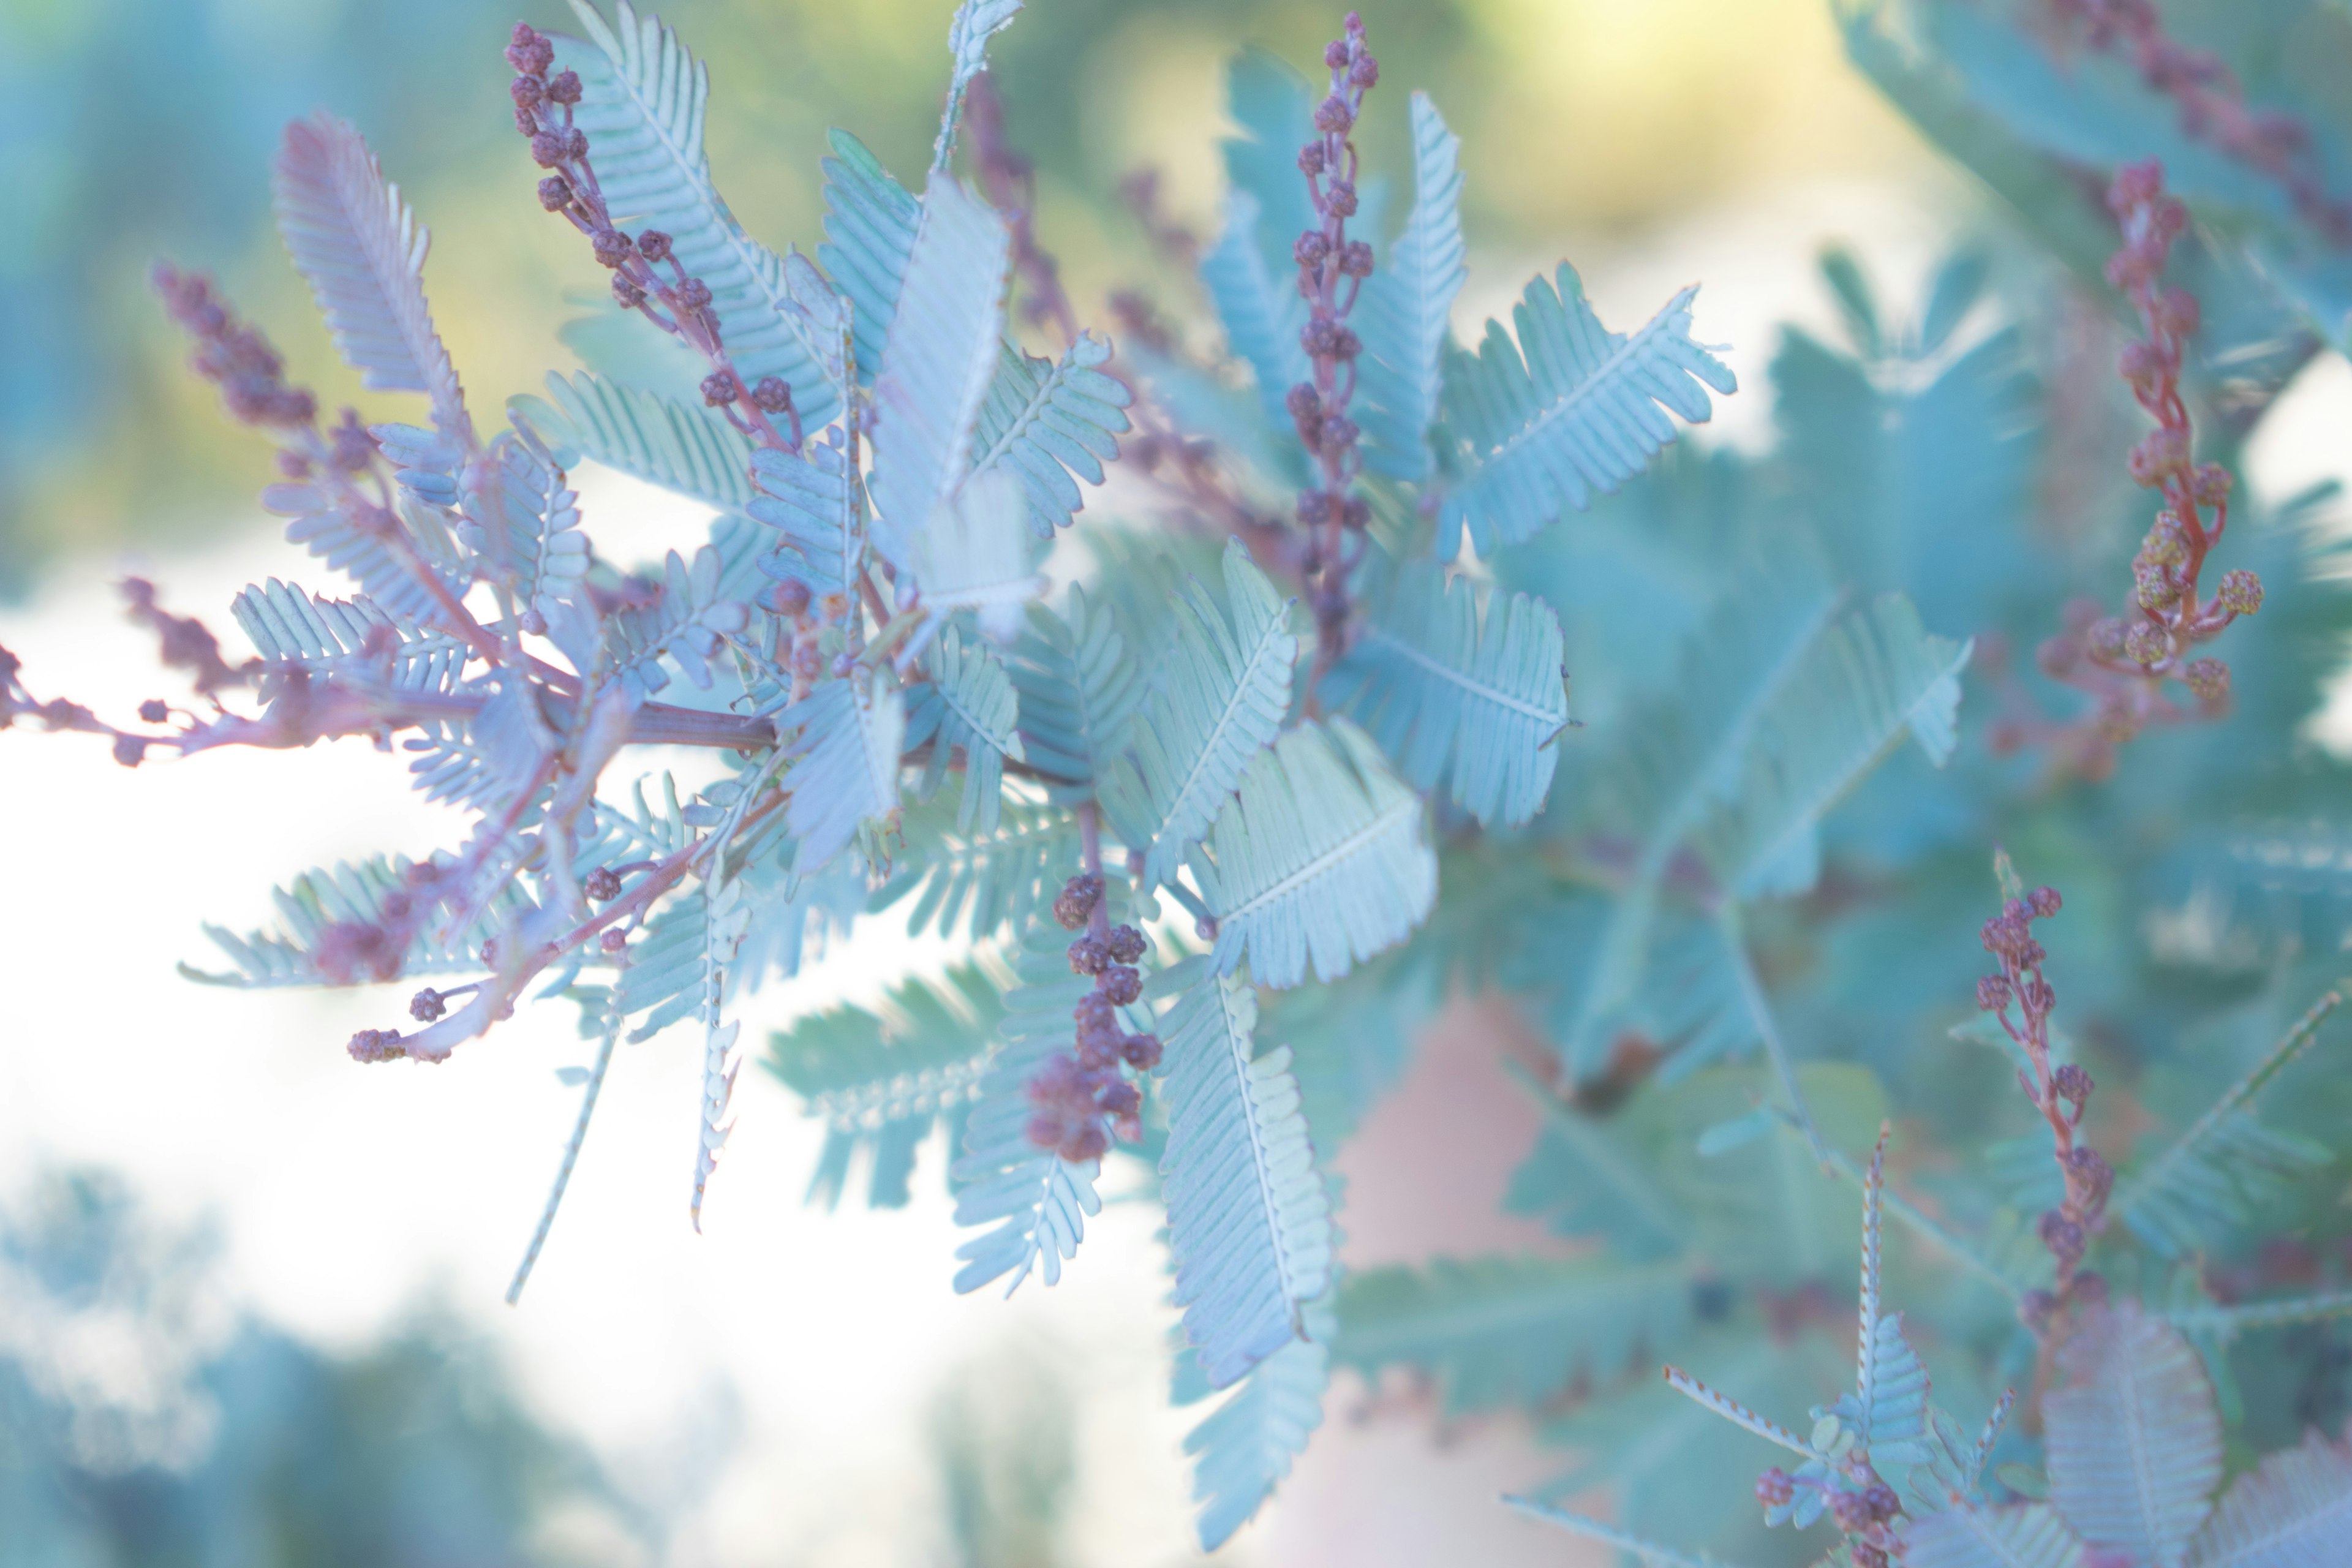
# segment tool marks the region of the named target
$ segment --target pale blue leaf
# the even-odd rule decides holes
[[[1287,1343],[1304,1337],[1303,1304],[1322,1295],[1331,1280],[1332,1238],[1328,1200],[1285,1047],[1256,1055],[1256,994],[1245,980],[1217,974],[1202,963],[1161,1026],[1168,1140],[1160,1165],[1178,1305],[1185,1309],[1184,1328],[1213,1387],[1223,1387]]]
[[[1288,709],[1297,639],[1289,632],[1289,607],[1237,540],[1228,542],[1223,557],[1224,605],[1189,575],[1176,593],[1178,633],[1158,672],[1157,684],[1132,730],[1133,752],[1103,780],[1103,804],[1114,829],[1129,847],[1146,850],[1146,884],[1166,883],[1175,876],[1188,845],[1205,833],[1255,756],[1272,742]]]
[[[779,732],[793,736],[789,744],[795,762],[785,780],[791,795],[786,816],[800,847],[798,868],[804,872],[825,864],[852,840],[861,824],[882,818],[898,807],[898,773],[907,721],[904,697],[880,670],[828,681],[777,717]]]
[[[1557,740],[1569,720],[1559,622],[1548,606],[1528,595],[1484,590],[1428,560],[1391,567],[1374,551],[1359,580],[1366,605],[1365,623],[1353,647],[1330,672],[1325,689],[1332,706],[1362,722],[1418,790],[1433,791],[1444,780],[1454,799],[1482,823],[1524,824],[1543,806],[1558,760]]]
[[[1079,798],[1091,798],[1116,757],[1128,748],[1133,717],[1146,689],[1143,672],[1130,655],[1109,608],[1089,600],[1082,586],[1072,584],[1066,617],[1043,605],[1031,608],[1028,626],[1013,648],[1011,675],[1020,700],[1019,726],[1030,765],[1065,784],[1048,784],[1055,797],[1073,788]]]
[[[944,630],[927,658],[932,679],[914,687],[908,710],[903,745],[909,750],[929,742],[934,747],[919,789],[926,800],[935,792],[950,764],[951,752],[960,753],[965,776],[957,817],[958,833],[970,832],[976,826],[983,837],[997,831],[1003,800],[1003,765],[1008,756],[1019,761],[1024,754],[1015,727],[1018,701],[1003,666],[985,642],[966,643],[952,625]]]
[[[555,37],[558,64],[578,71],[583,87],[573,121],[588,137],[591,159],[614,222],[634,234],[651,227],[670,235],[677,265],[709,286],[729,357],[747,385],[773,374],[789,383],[801,420],[811,429],[832,422],[842,407],[838,392],[823,373],[822,359],[837,345],[804,338],[809,317],[792,309],[791,287],[781,258],[747,236],[712,184],[703,141],[709,77],[673,32],[656,16],[638,17],[629,0],[618,0],[610,26],[588,0],[571,0],[588,42]]]
[[[915,542],[910,567],[933,627],[957,611],[971,611],[983,632],[999,643],[1010,642],[1021,627],[1025,605],[1044,593],[1047,581],[1031,567],[1033,542],[1021,485],[1002,470],[978,473],[935,512]]]
[[[980,407],[998,364],[1011,237],[1001,216],[943,174],[929,188],[875,390],[875,471],[871,489],[879,515],[875,542],[896,564],[906,566],[934,510],[948,499],[967,476]]]
[[[510,416],[528,421],[549,443],[570,447],[582,456],[722,510],[742,510],[751,500],[751,443],[714,411],[619,384],[583,371],[569,377],[550,374],[547,383],[551,402],[525,396],[509,401]]]
[[[1468,274],[1458,212],[1462,184],[1458,164],[1459,139],[1449,131],[1428,96],[1416,90],[1411,100],[1416,201],[1384,264],[1364,281],[1353,317],[1367,352],[1359,363],[1359,420],[1367,435],[1366,463],[1376,472],[1409,481],[1424,481],[1433,468],[1428,433],[1438,414],[1443,389],[1442,355],[1454,301]]]
[[[1057,362],[1033,357],[1007,344],[978,417],[972,468],[975,478],[1000,469],[1017,475],[1025,496],[1031,530],[1040,538],[1050,538],[1057,527],[1067,526],[1084,503],[1076,480],[1098,486],[1105,479],[1103,465],[1118,458],[1116,436],[1130,427],[1125,410],[1133,400],[1125,384],[1098,370],[1112,353],[1107,341],[1083,331]]]
[[[1183,1451],[1194,1460],[1193,1495],[1200,1507],[1197,1530],[1203,1551],[1215,1551],[1255,1514],[1284,1479],[1322,1420],[1322,1399],[1329,1380],[1328,1339],[1333,1328],[1328,1302],[1318,1302],[1307,1313],[1307,1336],[1289,1342],[1255,1367],[1236,1390],[1186,1436]]]
[[[435,427],[460,447],[470,447],[473,437],[456,373],[431,320],[420,280],[430,237],[394,187],[384,183],[375,158],[353,127],[321,111],[288,125],[272,181],[279,229],[299,269],[304,274],[340,353],[370,389],[425,393],[431,398]]]
[[[1669,412],[1689,422],[1705,422],[1712,412],[1706,388],[1727,395],[1737,388],[1732,372],[1690,337],[1696,285],[1682,291],[1651,321],[1631,335],[1608,332],[1587,303],[1577,274],[1563,263],[1555,280],[1536,277],[1513,311],[1517,342],[1494,321],[1475,357],[1456,350],[1446,354],[1444,414],[1458,449],[1448,456],[1439,552],[1449,558],[1458,551],[1464,528],[1479,556],[1531,537],[1567,510],[1584,510],[1596,493],[1611,491],[1637,473],[1675,436]]]
[[[1231,973],[1245,955],[1257,982],[1278,989],[1301,983],[1310,964],[1319,981],[1336,980],[1358,962],[1402,941],[1428,915],[1436,897],[1438,862],[1423,832],[1425,809],[1420,796],[1392,773],[1369,736],[1342,718],[1295,729],[1254,759],[1190,865],[1217,925],[1214,961],[1222,973]]]

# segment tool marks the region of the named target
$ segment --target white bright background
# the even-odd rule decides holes
[[[1108,1205],[1060,1288],[957,1299],[937,1142],[926,1150],[908,1210],[828,1215],[800,1205],[822,1133],[755,1068],[741,1078],[738,1126],[698,1238],[686,1219],[698,1082],[690,1030],[620,1050],[562,1215],[519,1310],[499,1299],[545,1195],[579,1099],[552,1074],[587,1058],[567,1005],[528,1012],[440,1066],[356,1067],[341,1047],[353,1029],[401,1022],[408,985],[328,994],[232,993],[181,982],[172,961],[209,962],[200,920],[245,928],[268,921],[268,885],[303,868],[383,848],[420,855],[459,836],[457,818],[412,796],[401,764],[358,742],[119,769],[98,742],[16,731],[0,740],[0,1197],[44,1164],[92,1163],[122,1172],[167,1216],[218,1216],[241,1301],[321,1343],[353,1347],[416,1310],[452,1313],[503,1347],[538,1412],[598,1447],[631,1490],[681,1519],[667,1562],[863,1568],[940,1560],[923,1422],[940,1379],[984,1357],[1049,1363],[1076,1396],[1079,1473],[1069,1548],[1083,1563],[1171,1564],[1192,1556],[1180,1437],[1196,1415],[1165,1408],[1163,1272],[1147,1205]],[[1722,411],[1713,437],[1759,446],[1769,435],[1765,369],[1780,320],[1829,326],[1810,259],[1824,237],[1855,239],[1888,295],[1910,300],[1948,235],[1917,184],[1785,184],[1638,243],[1576,253],[1606,320],[1638,320],[1684,281],[1701,277],[1700,337],[1728,342],[1745,391]],[[1236,1563],[1571,1561],[1574,1548],[1507,1515],[1490,1500],[1549,1468],[1511,1429],[1472,1431],[1439,1453],[1422,1422],[1360,1420],[1365,1393],[1344,1379],[1289,1502],[1228,1550]],[[223,519],[217,548],[176,558],[79,563],[0,626],[40,695],[67,694],[121,717],[146,696],[184,694],[153,666],[152,639],[121,621],[110,581],[139,570],[240,652],[224,605],[240,585],[274,574],[328,589],[329,580],[249,514]],[[1472,1080],[1494,1054],[1473,1037],[1422,1070],[1471,1075],[1381,1115],[1349,1155],[1351,1258],[1358,1263],[1483,1246],[1507,1160],[1465,1168],[1445,1130],[1495,1105]],[[2272,421],[2252,467],[2269,496],[2344,468],[2352,376],[2333,358],[2312,370]],[[886,916],[830,961],[755,1003],[746,1044],[795,1012],[873,994],[919,956]],[[662,540],[676,506],[622,479],[577,476],[598,539]],[[1466,326],[1503,305],[1544,256],[1482,258],[1463,310]]]

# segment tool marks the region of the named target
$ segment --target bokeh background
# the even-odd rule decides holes
[[[831,1215],[801,1205],[820,1133],[770,1079],[746,1074],[738,1128],[702,1237],[685,1224],[698,1065],[682,1037],[631,1047],[617,1065],[555,1237],[520,1308],[499,1304],[575,1105],[552,1073],[585,1056],[566,1018],[522,1019],[440,1069],[362,1070],[339,1042],[384,1012],[377,995],[236,995],[179,980],[172,961],[203,958],[199,922],[259,923],[273,879],[372,847],[423,852],[457,827],[362,743],[123,771],[79,737],[0,738],[0,1564],[1173,1564],[1192,1561],[1179,1415],[1166,1410],[1162,1276],[1147,1205],[1111,1204],[1065,1283],[1002,1301],[950,1293],[954,1233],[935,1179],[902,1211]],[[394,414],[338,363],[268,224],[268,164],[280,125],[320,104],[360,123],[436,237],[425,283],[478,408],[573,364],[556,332],[603,277],[568,228],[541,214],[504,103],[512,0],[0,0],[0,635],[40,690],[125,709],[161,689],[147,639],[121,622],[110,584],[134,569],[221,629],[235,589],[298,563],[254,501],[267,452],[220,417],[143,283],[158,255],[211,270],[326,401]],[[1401,162],[1404,88],[1428,89],[1465,142],[1466,331],[1564,257],[1612,323],[1643,318],[1677,285],[1703,279],[1698,318],[1747,387],[1697,438],[1761,446],[1771,426],[1765,368],[1782,322],[1830,323],[1813,258],[1840,240],[1899,299],[1952,241],[1996,220],[1845,65],[1824,0],[1373,0],[1361,7],[1385,72],[1366,138],[1373,164]],[[1174,216],[1214,232],[1223,62],[1245,42],[1311,62],[1339,13],[1292,0],[1034,0],[992,53],[1012,134],[1039,164],[1038,228],[1089,321],[1111,289],[1139,285],[1178,318],[1199,318],[1187,280],[1153,254],[1115,195],[1132,171],[1155,167]],[[716,180],[759,238],[814,245],[824,131],[845,125],[902,174],[919,169],[937,121],[950,0],[679,0],[660,9],[710,66]],[[1340,1378],[1320,1435],[1282,1500],[1223,1554],[1236,1564],[1567,1562],[1577,1549],[1504,1513],[1493,1496],[1556,1468],[1506,1424],[1433,1432],[1423,1412]],[[1458,1009],[1347,1157],[1349,1258],[1360,1265],[1524,1241],[1492,1216],[1522,1110],[1494,1072],[1498,1021]],[[2251,464],[2267,494],[2343,471],[2352,384],[2331,355],[2290,392]],[[884,924],[759,1003],[754,1026],[877,990],[911,955]],[[700,521],[639,485],[592,470],[574,476],[600,545],[653,552]],[[525,19],[564,27],[559,6],[522,0]]]

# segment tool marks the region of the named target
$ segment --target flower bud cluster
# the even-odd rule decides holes
[[[2092,1237],[2099,1230],[2115,1180],[2115,1170],[2095,1150],[2077,1140],[2077,1132],[2096,1084],[2079,1063],[2052,1064],[2050,1018],[2056,994],[2041,970],[2048,953],[2032,930],[2035,921],[2060,913],[2063,901],[2055,889],[2042,886],[2022,899],[2011,899],[1980,931],[1980,944],[2000,963],[2001,972],[1978,981],[1977,1005],[1994,1016],[2028,1058],[2032,1069],[2018,1073],[2021,1087],[2050,1126],[2054,1155],[2065,1184],[2061,1205],[2040,1215],[2036,1232],[2058,1265],[2054,1290],[2033,1292],[2021,1306],[2021,1320],[2037,1335],[2052,1331],[2064,1306],[2088,1301],[2090,1293],[2103,1289],[2095,1276],[2078,1272]],[[2013,1001],[2020,1007],[2021,1021],[2013,1024],[2008,1012]]]
[[[518,23],[505,54],[517,74],[509,86],[517,129],[529,142],[534,163],[549,172],[537,187],[542,207],[565,217],[588,237],[595,259],[611,271],[614,300],[701,350],[713,367],[700,384],[706,405],[720,409],[739,430],[761,443],[798,449],[802,435],[787,383],[772,375],[750,386],[728,360],[709,284],[687,271],[668,234],[649,228],[632,236],[614,224],[595,176],[587,135],[573,121],[584,89],[576,71],[549,73],[555,58],[551,41],[528,26]],[[790,416],[790,439],[777,431],[769,416]]]
[[[159,262],[151,278],[173,318],[197,341],[192,365],[200,375],[218,386],[231,416],[250,426],[306,428],[314,423],[318,407],[310,391],[285,383],[282,361],[258,331],[242,323],[214,297],[209,279]]]
[[[1050,1058],[1027,1087],[1034,1111],[1028,1130],[1032,1141],[1075,1163],[1099,1158],[1108,1150],[1112,1133],[1129,1142],[1140,1138],[1140,1091],[1121,1068],[1147,1072],[1158,1067],[1163,1049],[1155,1034],[1126,1032],[1117,1012],[1139,1001],[1142,979],[1137,964],[1147,950],[1146,939],[1133,925],[1108,926],[1103,916],[1104,880],[1099,875],[1083,874],[1070,878],[1054,903],[1055,917],[1065,929],[1080,932],[1069,945],[1068,961],[1074,973],[1093,976],[1095,984],[1074,1009],[1076,1051]]]
[[[846,673],[835,667],[850,655],[846,624],[851,605],[847,596],[837,593],[818,596],[807,581],[785,572],[755,602],[773,615],[774,660],[778,668],[792,677],[794,701],[803,699],[827,672]]]
[[[2219,635],[2233,619],[2260,608],[2263,586],[2252,572],[2229,572],[2210,600],[2200,592],[2200,571],[2227,528],[2232,478],[2221,465],[2194,461],[2191,421],[2180,382],[2189,342],[2200,327],[2200,310],[2193,295],[2159,283],[2173,246],[2189,228],[2186,206],[2166,192],[2162,165],[2150,160],[2118,169],[2108,192],[2108,204],[2122,230],[2123,244],[2107,263],[2106,277],[2135,306],[2146,334],[2122,350],[2117,369],[2156,426],[2127,455],[2126,468],[2134,482],[2158,491],[2163,503],[2133,558],[2131,599],[2122,616],[2069,613],[2069,630],[2042,645],[2039,662],[2045,672],[2091,694],[2093,709],[2078,725],[2081,771],[2096,777],[2111,769],[2116,749],[2151,724],[2221,715],[2231,693],[2229,669],[2217,659],[2190,657],[2195,646]],[[2128,8],[2125,0],[2066,0],[2114,19]],[[2168,681],[2185,683],[2196,707],[2185,708],[2166,693]]]
[[[2182,44],[2167,35],[2158,8],[2149,0],[2049,0],[2052,17],[2094,48],[2120,55],[2133,66],[2150,90],[2174,99],[2182,130],[2282,184],[2293,208],[2332,246],[2352,246],[2352,202],[2330,195],[2322,182],[2308,127],[2290,113],[2249,108],[2238,79],[2217,55]]]
[[[1318,539],[1310,548],[1309,603],[1318,618],[1321,658],[1326,662],[1340,651],[1348,613],[1342,539],[1367,527],[1370,510],[1351,489],[1360,468],[1360,426],[1349,415],[1364,342],[1346,321],[1375,261],[1369,242],[1349,237],[1346,222],[1359,211],[1358,155],[1349,135],[1360,115],[1364,93],[1379,80],[1379,64],[1367,47],[1361,18],[1350,12],[1341,37],[1325,47],[1328,93],[1312,113],[1317,137],[1302,147],[1297,163],[1307,184],[1318,222],[1293,242],[1298,291],[1309,309],[1299,340],[1311,363],[1312,378],[1291,386],[1285,400],[1299,440],[1318,464],[1318,480],[1299,498],[1298,518]]]

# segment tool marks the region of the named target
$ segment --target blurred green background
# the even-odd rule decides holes
[[[602,279],[583,246],[530,199],[536,174],[510,127],[500,49],[517,12],[507,0],[6,0],[0,4],[0,207],[12,217],[0,275],[0,595],[19,595],[66,552],[183,545],[227,526],[257,527],[263,453],[219,417],[145,287],[157,257],[209,269],[329,401],[354,394],[268,225],[268,161],[283,122],[321,105],[360,124],[436,237],[426,279],[439,321],[478,406],[491,407],[572,361],[555,340],[568,289],[596,290]],[[1375,0],[1362,10],[1391,85],[1429,89],[1465,139],[1465,219],[1474,251],[1566,253],[1599,230],[1623,236],[1785,180],[1885,174],[1922,164],[1915,140],[1844,64],[1822,0]],[[1178,216],[1213,230],[1222,64],[1244,41],[1311,61],[1340,13],[1294,0],[1037,0],[992,51],[1013,134],[1039,163],[1040,231],[1092,319],[1109,288],[1139,281],[1181,313],[1182,280],[1157,275],[1115,193],[1123,174],[1155,165]],[[851,128],[903,175],[919,172],[937,120],[950,0],[678,0],[661,8],[712,71],[709,146],[719,184],[755,236],[812,249],[821,226],[817,163],[829,125]],[[1368,154],[1377,165],[1402,149],[1404,92],[1377,94]],[[522,0],[523,17],[547,28],[571,26],[563,5]]]

